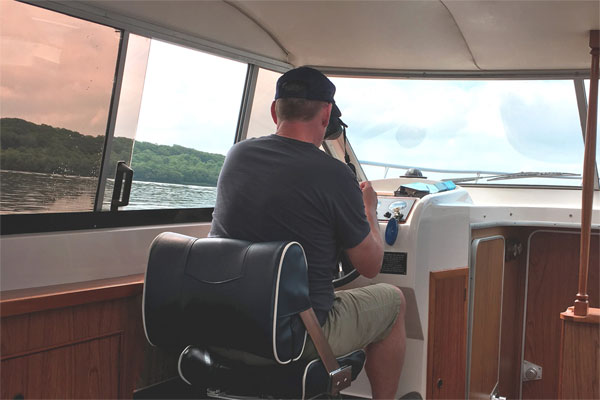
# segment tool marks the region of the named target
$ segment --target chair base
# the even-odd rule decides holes
[[[255,398],[288,398],[301,399],[312,398],[324,393],[329,393],[330,377],[320,360],[316,359],[309,362],[299,361],[284,365],[262,366],[253,366],[241,365],[235,361],[219,359],[208,351],[194,346],[188,346],[181,354],[179,362],[179,372],[182,379],[194,387],[207,387],[207,395],[214,398],[241,399],[246,397]],[[365,354],[363,350],[359,350],[337,359],[341,367],[349,366],[351,370],[349,375],[352,380],[356,379],[364,364]]]

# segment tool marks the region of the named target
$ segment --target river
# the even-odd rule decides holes
[[[0,214],[68,212],[92,211],[96,192],[98,179],[94,178],[11,171],[1,170],[0,175]],[[213,207],[216,200],[216,187],[134,181],[132,187],[129,206],[120,208],[124,210],[132,210],[170,208],[194,208]],[[114,180],[108,180],[103,203],[103,210],[109,210]]]

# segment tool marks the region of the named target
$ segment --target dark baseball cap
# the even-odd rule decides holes
[[[300,67],[288,71],[281,76],[277,81],[275,99],[284,98],[301,98],[311,100],[317,100],[335,104],[335,102],[333,98],[336,90],[335,85],[323,74],[318,70],[308,67]]]

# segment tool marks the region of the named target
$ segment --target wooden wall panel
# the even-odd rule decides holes
[[[2,358],[27,351],[75,341],[79,339],[97,337],[106,333],[122,330],[123,315],[126,311],[126,304],[121,300],[111,300],[111,301],[95,303],[67,308],[63,308],[3,318],[1,329],[2,337],[1,350]]]
[[[3,293],[0,354],[2,361],[2,396],[11,398],[17,393],[27,392],[26,398],[131,398],[141,373],[146,342],[143,330],[141,311],[141,298],[142,284],[138,277],[132,277],[129,283],[122,280],[107,286],[107,281],[80,283],[78,287],[54,287],[38,289],[33,293],[24,290],[21,298],[18,293]],[[152,372],[144,377],[144,382],[154,383]]]
[[[501,344],[500,351],[499,384],[498,391],[500,395],[512,399],[519,399],[521,379],[521,362],[523,331],[523,321],[526,275],[526,267],[527,263],[526,250],[527,240],[531,230],[524,228],[508,228],[504,235],[507,241],[519,241],[523,246],[523,253],[513,259],[505,260],[504,269]]]
[[[561,345],[563,350],[561,364],[559,394],[559,399],[600,399],[600,324],[596,322],[587,323],[568,320],[562,320],[562,341]]]
[[[465,397],[466,361],[467,311],[467,299],[468,267],[454,270],[430,272],[430,291],[428,336],[428,357],[427,398],[438,399],[456,399]]]
[[[472,324],[469,398],[489,398],[498,380],[499,357],[500,351],[500,333],[503,271],[504,259],[504,238],[495,238],[487,240],[483,240],[478,243],[475,257],[474,272],[473,320]]]
[[[119,394],[119,374],[121,334],[117,333],[106,337],[58,347],[40,351],[25,355],[4,359],[1,364],[2,387],[1,392],[2,398],[13,398],[18,395],[28,398],[44,399],[49,398],[117,398]]]
[[[579,245],[580,237],[578,233],[545,232],[541,231],[533,234],[530,242],[529,265],[527,289],[527,308],[524,359],[543,367],[543,379],[522,383],[522,398],[527,399],[549,399],[558,397],[561,321],[558,315],[573,304],[578,287]],[[594,234],[591,241],[588,288],[590,307],[599,307],[600,279],[600,251],[598,234]]]
[[[500,349],[499,382],[498,395],[511,399],[519,398],[521,383],[521,362],[523,331],[523,321],[526,275],[527,259],[527,244],[529,236],[535,229],[530,227],[514,226],[503,227],[502,226],[474,230],[471,235],[474,239],[494,236],[498,235],[504,237],[506,241],[519,242],[523,245],[523,253],[514,258],[505,261],[504,270],[502,314],[502,329]]]

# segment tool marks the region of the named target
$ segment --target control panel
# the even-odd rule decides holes
[[[399,222],[401,223],[406,221],[412,208],[418,200],[417,198],[406,197],[378,196],[377,215],[378,220],[383,221],[388,221],[391,217],[396,216]]]

